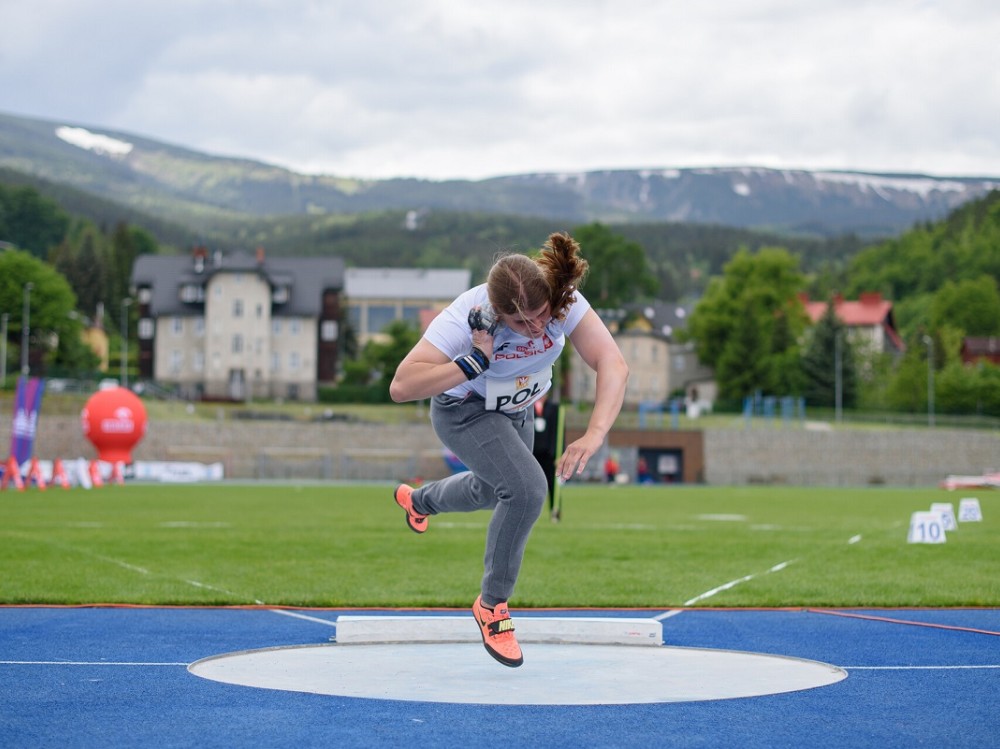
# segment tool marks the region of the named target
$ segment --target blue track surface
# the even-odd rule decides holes
[[[1000,610],[926,610],[837,612],[929,624],[925,626],[811,611],[687,610],[664,621],[664,638],[669,645],[750,651],[814,659],[846,668],[849,678],[828,687],[772,696],[707,702],[604,706],[514,706],[458,705],[331,697],[228,685],[191,676],[185,666],[201,658],[236,651],[289,645],[326,643],[335,630],[331,625],[339,614],[359,611],[305,610],[302,619],[265,610],[182,608],[0,608],[0,747],[364,747],[387,746],[446,747],[499,743],[509,747],[836,747],[1000,747]],[[650,611],[600,611],[600,616],[652,616]]]

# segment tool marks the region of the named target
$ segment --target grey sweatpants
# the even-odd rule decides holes
[[[413,505],[418,513],[433,515],[448,512],[468,512],[487,509],[494,510],[487,531],[481,592],[483,602],[489,607],[508,600],[513,593],[528,538],[547,498],[548,488],[544,471],[532,453],[534,437],[533,409],[529,408],[515,415],[486,411],[483,399],[472,395],[463,400],[440,394],[431,400],[431,422],[439,438],[470,470],[422,485],[412,493]]]

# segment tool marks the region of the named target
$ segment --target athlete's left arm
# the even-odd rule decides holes
[[[589,309],[569,336],[571,342],[583,359],[596,373],[596,394],[594,407],[585,433],[582,437],[567,446],[557,465],[557,472],[564,480],[582,472],[587,462],[601,447],[608,432],[614,424],[623,404],[629,370],[618,346],[608,329],[593,309]]]

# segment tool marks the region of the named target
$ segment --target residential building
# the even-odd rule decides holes
[[[967,337],[963,339],[961,350],[961,359],[964,364],[973,364],[984,361],[1000,365],[1000,337]]]
[[[669,366],[668,380],[671,393],[682,391],[687,414],[692,417],[711,412],[718,395],[718,388],[713,369],[699,361],[694,342],[670,343],[668,348]]]
[[[905,346],[895,327],[892,302],[882,298],[879,292],[867,292],[860,295],[858,300],[849,301],[838,295],[834,297],[834,310],[839,320],[847,327],[849,341],[863,352],[899,354],[905,351]],[[800,298],[811,321],[815,324],[823,317],[829,307],[827,302],[811,301],[804,293]]]
[[[348,318],[359,346],[380,335],[390,323],[399,320],[410,322],[415,326],[424,329],[428,311],[432,316],[445,308],[458,296],[470,288],[471,271],[462,269],[351,268],[345,270],[344,285]]]
[[[139,376],[174,388],[185,397],[238,400],[253,398],[286,398],[294,400],[315,400],[318,383],[333,383],[337,377],[344,267],[340,258],[266,258],[262,248],[254,256],[241,252],[226,255],[197,246],[190,256],[141,255],[134,264],[131,282],[138,308]]]
[[[626,329],[616,334],[615,339],[629,366],[630,373],[625,398],[626,405],[637,406],[641,403],[665,403],[670,395],[669,369],[669,338],[659,333],[640,329]]]
[[[713,370],[700,364],[693,344],[676,342],[676,334],[685,327],[689,310],[681,305],[656,302],[624,310],[598,311],[606,321],[630,369],[630,374],[625,399],[625,406],[635,408],[645,404],[666,404],[672,395],[682,392],[688,411],[693,414],[710,411],[716,394]],[[596,375],[574,351],[571,361],[571,372],[568,383],[570,398],[576,401],[592,402],[596,394]]]

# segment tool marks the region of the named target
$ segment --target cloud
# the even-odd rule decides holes
[[[1000,32],[1000,10],[993,1],[959,0],[945,4],[921,0],[725,1],[686,6],[649,0],[506,1],[394,0],[375,2],[149,0],[141,5],[113,0],[38,0],[19,7],[8,1],[0,31],[0,86],[6,111],[122,130],[216,153],[257,158],[307,171],[359,176],[479,177],[533,171],[738,164],[1000,175],[1000,73],[991,61]]]

